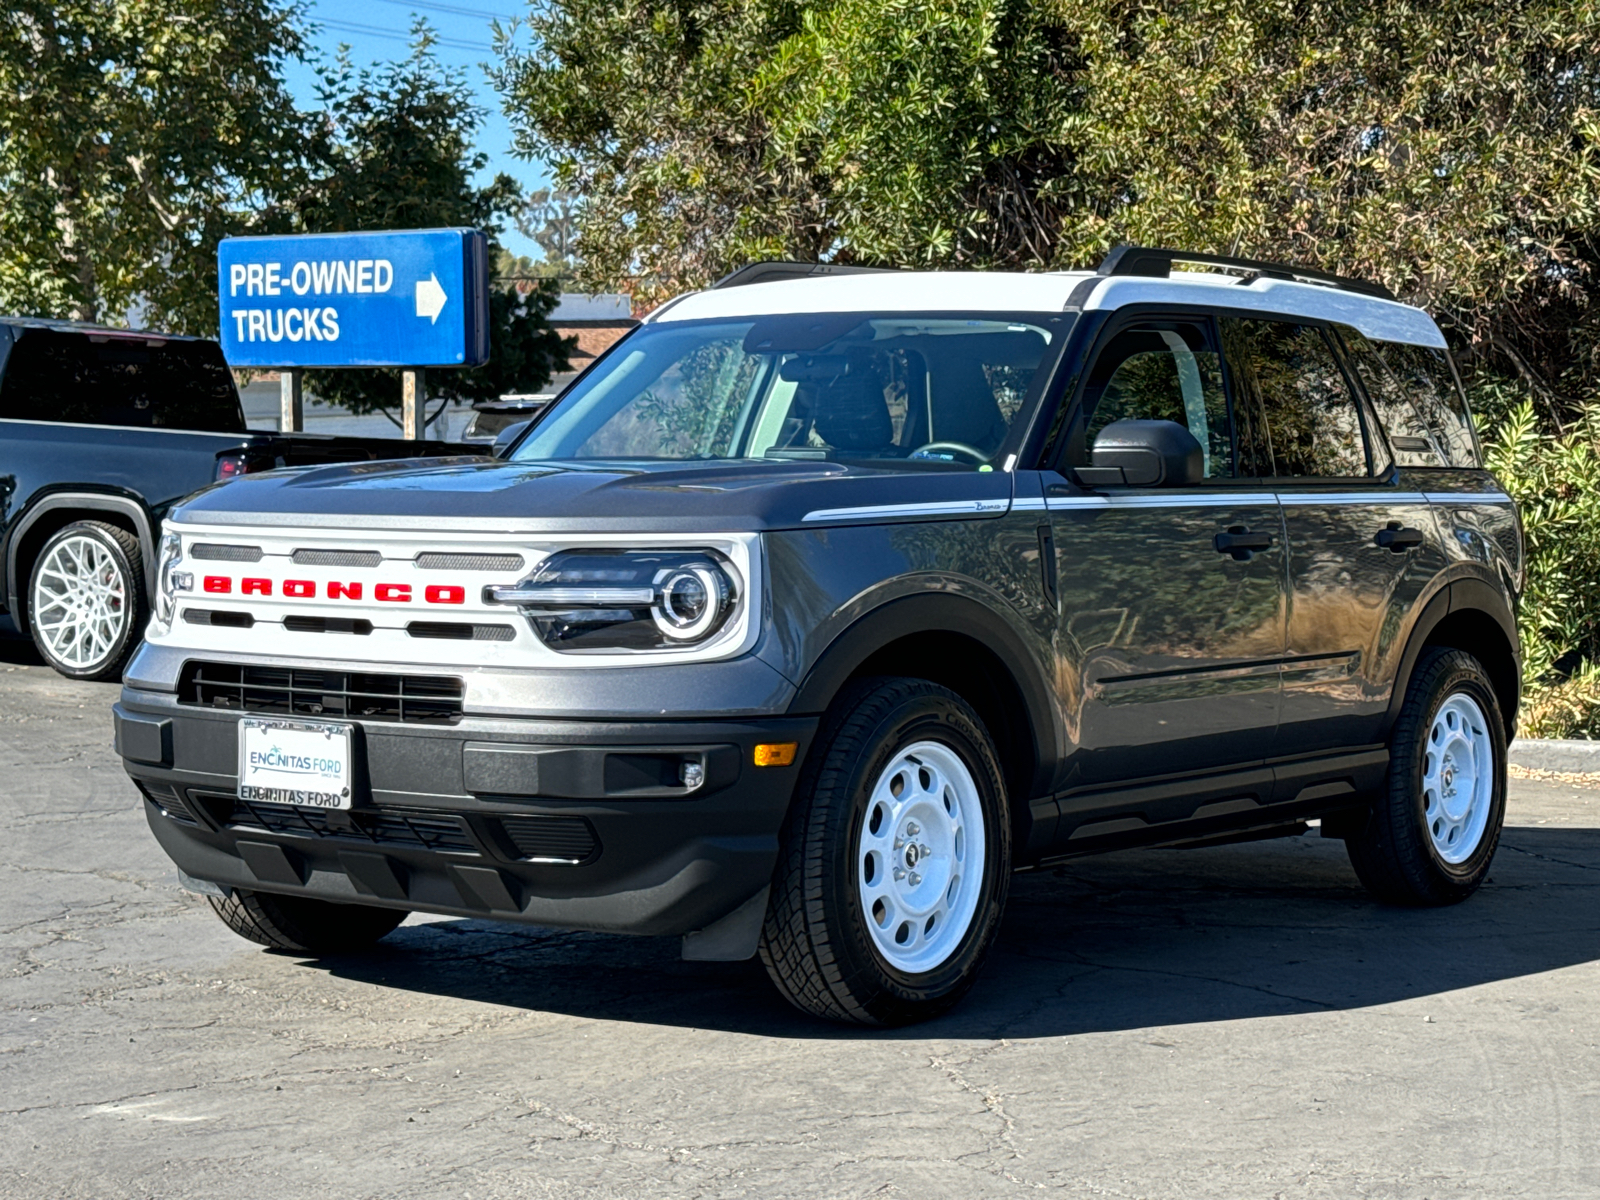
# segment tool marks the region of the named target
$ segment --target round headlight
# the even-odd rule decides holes
[[[713,564],[697,565],[668,569],[659,573],[655,581],[658,592],[658,603],[652,607],[652,615],[658,629],[667,637],[680,641],[700,640],[722,623],[731,599],[731,592],[726,575]]]

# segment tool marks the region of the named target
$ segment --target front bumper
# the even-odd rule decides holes
[[[770,882],[781,827],[817,718],[766,717],[729,721],[557,721],[467,715],[447,727],[357,720],[353,746],[356,802],[349,815],[241,802],[236,798],[238,713],[181,704],[173,694],[128,687],[115,709],[116,748],[146,799],[146,815],[158,841],[185,875],[224,886],[460,916],[482,916],[567,928],[639,934],[685,934],[718,922],[757,894]],[[799,742],[794,766],[757,768],[752,765],[757,742]],[[706,782],[690,793],[676,782],[678,763],[700,762]]]

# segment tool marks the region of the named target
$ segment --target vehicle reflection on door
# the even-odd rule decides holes
[[[1278,718],[1279,666],[1284,644],[1284,542],[1278,505],[1271,495],[1198,488],[1194,491],[1053,497],[1048,500],[1057,551],[1063,621],[1055,641],[1064,707],[1077,718],[1074,787],[1113,783],[1263,760],[1268,756]],[[1261,534],[1248,548],[1229,546],[1230,535]]]

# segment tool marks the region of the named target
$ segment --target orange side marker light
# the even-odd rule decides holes
[[[774,767],[789,766],[794,762],[797,750],[797,742],[770,744],[757,744],[754,748],[753,760],[756,767]]]

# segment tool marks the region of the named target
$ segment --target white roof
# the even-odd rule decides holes
[[[646,320],[664,322],[830,312],[1060,312],[1077,286],[1085,280],[1100,279],[1083,308],[1087,311],[1118,308],[1133,304],[1200,304],[1335,321],[1352,326],[1372,339],[1442,347],[1446,344],[1431,316],[1414,307],[1332,287],[1262,277],[1246,285],[1238,277],[1211,272],[1176,271],[1169,279],[1131,276],[1100,277],[1087,271],[1024,273],[990,272],[893,272],[821,276],[746,285],[693,293],[665,306]]]

